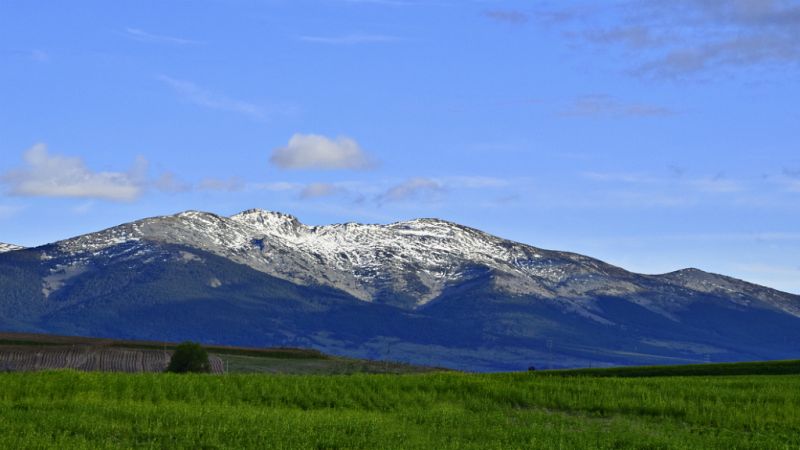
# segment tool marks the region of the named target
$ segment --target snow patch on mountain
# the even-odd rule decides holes
[[[24,249],[24,247],[19,246],[0,242],[0,253],[3,253],[18,250]]]

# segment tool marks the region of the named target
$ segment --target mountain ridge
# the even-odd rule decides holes
[[[292,215],[261,210],[247,210],[229,217],[197,211],[147,218],[34,248],[0,254],[0,327],[8,330],[91,335],[116,338],[195,340],[216,344],[267,346],[303,346],[345,356],[392,359],[470,370],[507,370],[535,364],[557,367],[592,365],[702,362],[705,354],[725,361],[794,358],[800,338],[800,296],[689,268],[658,275],[637,274],[577,253],[547,250],[500,238],[479,230],[438,219],[418,219],[381,225],[352,223],[308,227]],[[172,323],[170,317],[191,317],[188,323]]]
[[[685,278],[703,278],[708,285],[717,275],[695,269],[685,269],[657,275],[638,274],[593,258],[575,253],[543,249],[522,243],[506,240],[477,229],[438,219],[416,219],[383,225],[353,223],[311,226],[305,225],[292,215],[258,209],[250,209],[229,217],[198,211],[186,211],[173,215],[151,217],[54,243],[63,251],[72,252],[107,248],[119,243],[140,240],[155,240],[201,248],[282,279],[306,285],[320,284],[340,289],[362,300],[374,301],[383,289],[411,291],[417,300],[406,307],[419,307],[438,297],[448,285],[459,281],[465,267],[473,264],[486,265],[495,271],[494,283],[509,294],[522,295],[533,294],[552,299],[563,297],[641,292],[648,279],[666,279],[677,282],[684,278],[683,288],[692,283],[699,287],[704,283]],[[407,283],[405,270],[408,266],[417,268],[416,283]],[[791,314],[800,316],[800,309],[779,301]],[[726,284],[747,282],[726,277]]]

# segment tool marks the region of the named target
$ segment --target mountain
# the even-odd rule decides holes
[[[9,331],[44,332],[130,339],[173,340],[192,339],[211,344],[308,347],[346,356],[390,359],[470,370],[520,370],[529,366],[548,367],[780,359],[800,356],[800,297],[692,268],[661,275],[639,275],[582,255],[541,249],[505,240],[468,227],[436,219],[421,219],[384,225],[352,223],[309,227],[291,215],[252,209],[230,217],[195,211],[146,219],[35,248],[0,254],[0,328]]]
[[[4,243],[0,242],[0,253],[2,253],[23,249],[23,247],[11,244]]]

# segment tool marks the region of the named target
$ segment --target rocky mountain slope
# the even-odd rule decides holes
[[[37,248],[3,254],[0,259],[2,300],[0,326],[21,331],[69,332],[127,338],[164,339],[194,338],[208,342],[243,345],[303,345],[346,355],[395,359],[478,370],[523,368],[530,364],[554,366],[754,359],[799,356],[800,297],[691,268],[663,275],[638,275],[583,255],[541,249],[499,238],[468,227],[435,219],[421,219],[384,225],[346,224],[307,227],[291,215],[260,210],[250,210],[228,217],[193,211],[170,216],[149,218]],[[173,313],[191,316],[195,322],[175,324],[167,320]]]

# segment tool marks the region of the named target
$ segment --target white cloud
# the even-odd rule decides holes
[[[342,136],[332,139],[319,135],[298,133],[292,136],[287,146],[274,149],[270,159],[271,163],[283,169],[364,169],[372,166],[371,161],[355,140]]]
[[[128,37],[141,42],[180,45],[188,45],[199,44],[199,42],[191,40],[165,35],[153,34],[140,29],[130,27],[125,29],[125,32]]]
[[[92,172],[80,158],[55,155],[49,153],[45,144],[38,143],[24,153],[25,167],[5,174],[2,179],[10,188],[11,194],[22,196],[95,198],[119,201],[130,201],[136,199],[142,192],[142,176],[146,169],[146,161],[140,158],[129,172]]]
[[[390,202],[407,200],[421,195],[434,194],[444,191],[443,185],[438,181],[433,179],[421,177],[417,177],[408,180],[389,189],[378,199],[382,201]]]
[[[262,120],[266,118],[266,113],[262,108],[254,104],[248,102],[227,97],[227,96],[209,91],[189,81],[177,79],[162,75],[157,78],[166,84],[191,103],[208,108],[237,113],[245,115],[255,119]]]

